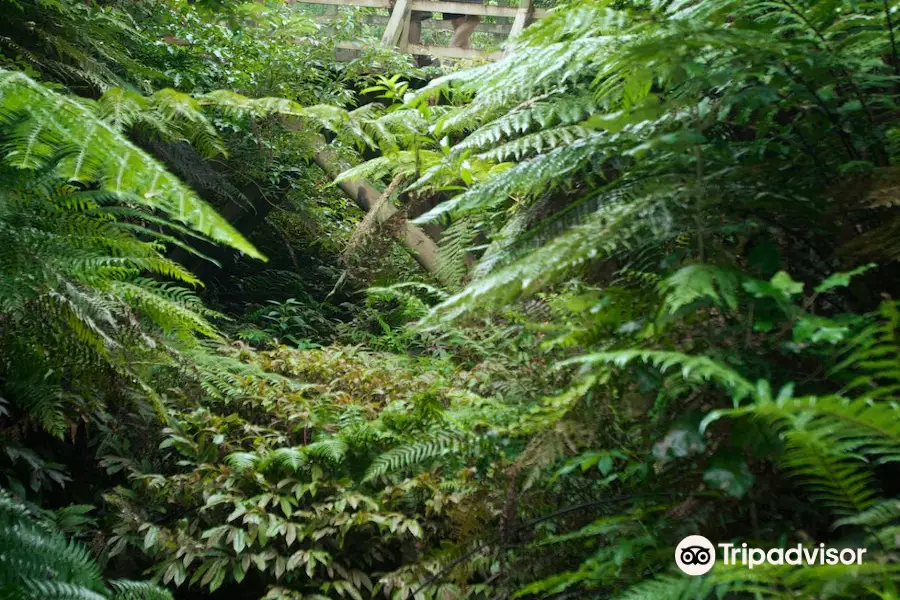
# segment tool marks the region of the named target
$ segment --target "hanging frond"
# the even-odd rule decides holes
[[[55,175],[62,179],[77,182],[95,182],[107,190],[151,209],[161,210],[177,221],[185,224],[214,240],[234,247],[255,258],[264,257],[222,217],[167,171],[154,159],[138,148],[114,128],[96,117],[93,111],[85,105],[52,91],[19,72],[0,71],[0,126],[6,163],[20,169],[36,170],[51,165]]]

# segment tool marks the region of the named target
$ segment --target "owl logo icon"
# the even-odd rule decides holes
[[[702,575],[710,571],[715,563],[715,545],[705,537],[697,535],[685,537],[678,545],[675,551],[675,561],[678,567],[685,573],[692,576]]]

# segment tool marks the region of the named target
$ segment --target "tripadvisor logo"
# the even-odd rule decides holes
[[[714,545],[705,537],[697,535],[692,535],[683,539],[678,545],[675,552],[675,557],[676,563],[681,570],[689,575],[696,576],[705,574],[714,567],[716,554]]]
[[[745,543],[740,544],[722,543],[715,545],[703,536],[692,535],[683,539],[675,549],[675,559],[677,566],[685,573],[692,576],[702,575],[710,571],[715,564],[718,547],[725,565],[741,565],[751,569],[762,564],[779,565],[842,565],[862,564],[863,556],[867,550],[860,548],[827,548],[823,543],[813,547],[805,547],[801,544],[788,548],[776,548],[766,549],[750,547]]]

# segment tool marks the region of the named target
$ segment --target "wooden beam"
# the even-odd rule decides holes
[[[505,37],[509,36],[512,25],[509,23],[480,23],[476,29],[476,33],[483,33],[492,35]],[[430,30],[442,30],[453,31],[452,22],[439,19],[427,19],[422,22],[422,28]],[[386,25],[389,19],[389,16],[375,15],[363,15],[355,17],[360,21],[367,24],[380,25]],[[319,23],[328,23],[334,20],[338,15],[319,15],[314,19]]]
[[[494,52],[488,54],[476,49],[466,49],[451,47],[409,44],[406,52],[416,55],[425,55],[443,58],[472,59],[478,59],[497,60],[501,57],[501,52]]]
[[[515,17],[520,9],[515,7],[486,5],[484,4],[475,4],[447,1],[419,0],[412,0],[412,11],[436,12],[472,15],[502,17]],[[535,10],[533,16],[536,19],[546,16],[547,10]],[[352,0],[353,3],[360,0]]]
[[[416,11],[449,13],[514,18],[520,9],[515,7],[474,4],[447,1],[420,0],[412,0],[411,10]],[[349,6],[378,8],[390,10],[392,6],[391,0],[296,0],[300,3],[326,5]],[[549,13],[544,9],[534,9],[532,19],[542,19]]]
[[[396,237],[412,254],[414,258],[427,272],[435,274],[438,266],[437,257],[438,247],[435,241],[416,225],[405,219],[401,231],[393,231]],[[350,168],[349,164],[330,148],[324,136],[316,134],[313,140],[314,161],[330,179],[334,179],[341,173]],[[364,211],[368,214],[382,194],[366,179],[351,179],[342,181],[336,185]],[[379,225],[395,217],[400,210],[391,202],[384,202],[375,217]],[[302,120],[294,117],[283,117],[282,121],[289,130],[300,131],[307,129]]]
[[[469,59],[474,60],[478,59],[497,60],[502,57],[502,52],[498,51],[488,53],[475,49],[464,49],[451,47],[409,44],[406,50],[407,53],[415,55],[423,55],[444,58]],[[334,45],[337,49],[345,51],[360,51],[365,48],[365,44],[358,42],[341,42]],[[347,58],[339,58],[339,60],[352,60],[355,56],[352,57],[348,54],[341,54]]]
[[[409,44],[410,28],[410,24],[412,15],[411,11],[407,10],[404,17],[399,40],[397,44],[398,50],[402,53],[406,53]]]
[[[312,4],[347,6],[353,6],[375,8],[391,9],[392,4],[391,0],[315,0],[297,0],[303,3]]]
[[[437,269],[437,245],[421,228],[404,219],[402,231],[396,233],[398,239],[412,254],[414,258],[427,272],[435,274]],[[371,183],[364,179],[344,180],[336,185],[359,206],[368,213],[382,194]],[[332,180],[349,167],[329,148],[324,138],[316,140],[317,152],[313,158],[316,163]],[[397,207],[391,202],[384,202],[375,217],[379,224],[386,222],[398,213]]]

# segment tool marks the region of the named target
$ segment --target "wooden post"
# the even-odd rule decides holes
[[[410,28],[410,24],[412,17],[412,11],[407,9],[401,32],[397,45],[398,48],[401,53],[406,53],[409,44]]]
[[[410,4],[409,0],[396,0],[394,5],[386,28],[382,40],[382,44],[389,47],[394,47],[399,45],[401,37],[404,27],[408,22],[410,18]]]
[[[533,0],[520,0],[520,7],[514,18],[513,24],[510,31],[509,40],[512,40],[522,32],[530,19],[533,11]],[[509,43],[503,55],[506,56],[511,50]]]

